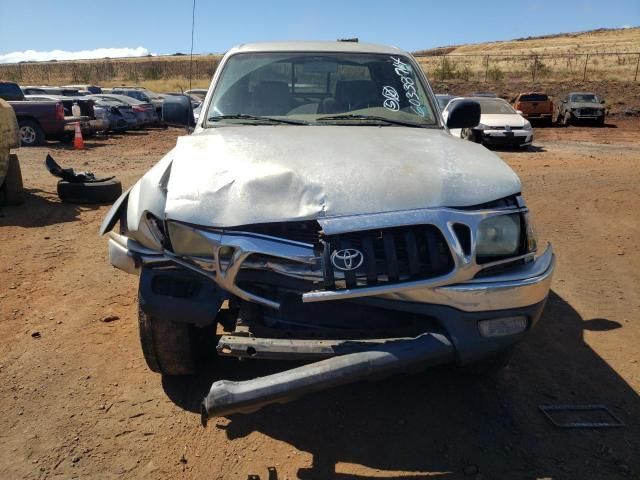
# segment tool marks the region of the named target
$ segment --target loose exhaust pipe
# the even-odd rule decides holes
[[[271,403],[285,403],[307,394],[366,379],[382,378],[395,373],[417,370],[452,361],[456,350],[447,338],[439,334],[426,333],[410,340],[393,340],[365,351],[337,356],[282,372],[245,381],[220,380],[213,383],[209,393],[204,399],[201,406],[201,417],[203,426],[207,425],[207,419],[212,416],[224,416],[236,413],[252,413]]]

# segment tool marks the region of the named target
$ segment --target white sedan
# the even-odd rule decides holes
[[[488,146],[519,147],[525,147],[530,146],[533,140],[533,131],[530,123],[504,100],[499,98],[472,97],[463,99],[477,101],[481,107],[481,114],[480,123],[472,129],[451,129],[450,133],[455,136]],[[442,113],[445,122],[452,107],[464,98],[455,98],[449,102]]]

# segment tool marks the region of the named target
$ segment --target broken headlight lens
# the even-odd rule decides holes
[[[177,254],[183,256],[189,256],[205,258],[213,258],[214,254],[214,249],[210,241],[197,230],[185,225],[173,222],[168,222],[168,231],[173,251]]]
[[[517,254],[520,246],[521,230],[520,223],[520,213],[495,216],[488,218],[481,222],[477,234],[477,240],[476,255],[480,263],[490,261],[497,257],[503,257],[512,256]]]

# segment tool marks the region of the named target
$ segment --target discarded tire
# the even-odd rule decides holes
[[[122,194],[122,186],[119,180],[113,179],[95,182],[70,182],[63,180],[59,181],[57,185],[57,191],[58,195],[63,202],[76,203],[112,203]]]

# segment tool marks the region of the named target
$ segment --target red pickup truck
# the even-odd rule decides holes
[[[66,135],[65,126],[64,109],[62,103],[53,101],[27,101],[18,85],[12,82],[0,81],[0,98],[4,99],[13,107],[18,121],[21,145],[26,146],[34,146],[42,144],[45,139],[61,139]]]

